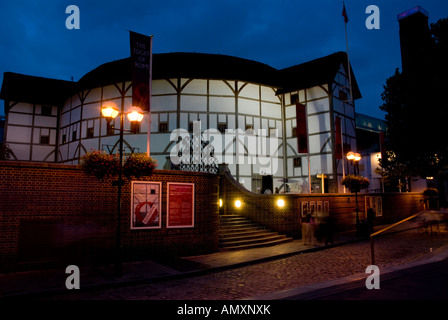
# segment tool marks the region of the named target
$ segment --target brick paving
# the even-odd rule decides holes
[[[62,300],[230,300],[243,299],[288,289],[332,280],[365,272],[366,267],[371,264],[370,259],[370,241],[362,241],[314,252],[303,253],[271,261],[179,279],[98,290],[86,291],[73,291],[43,296],[39,299]],[[423,233],[419,230],[413,230],[379,237],[375,242],[375,254],[376,264],[381,269],[399,265],[425,258],[433,250],[448,243],[448,233],[433,235]]]

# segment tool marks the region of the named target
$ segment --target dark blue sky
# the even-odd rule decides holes
[[[342,0],[322,0],[310,1],[288,0],[152,0],[142,1],[130,0],[108,1],[44,0],[40,1],[19,0],[0,2],[0,74],[8,71],[43,77],[77,81],[86,73],[104,63],[130,56],[128,30],[153,36],[153,53],[180,52],[193,52],[226,54],[262,62],[276,68],[284,68],[311,60],[339,51],[346,51],[344,23],[342,15]],[[448,1],[442,0],[417,1],[411,0],[345,0],[349,18],[348,33],[350,58],[363,98],[357,102],[357,112],[381,118],[385,117],[378,107],[382,104],[381,95],[385,81],[401,64],[397,15],[419,4],[430,13],[429,23],[448,17]],[[68,30],[64,24],[68,16],[65,12],[66,7],[73,4],[80,8],[80,30]],[[365,12],[368,5],[377,5],[380,10],[380,30],[368,30],[364,24],[368,16]],[[0,103],[0,114],[4,114],[3,103]]]

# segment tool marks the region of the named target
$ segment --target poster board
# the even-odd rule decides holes
[[[314,216],[316,211],[316,202],[314,201],[310,201],[309,204],[309,214],[312,216]]]
[[[324,201],[324,208],[323,210],[325,214],[329,215],[330,213],[330,208],[329,201]]]
[[[161,228],[161,190],[162,186],[161,182],[136,181],[132,181],[131,188],[131,215],[130,228],[134,230],[137,229],[157,229]]]
[[[382,204],[382,197],[380,196],[366,196],[365,199],[365,216],[367,219],[367,213],[370,208],[371,208],[374,210],[376,218],[377,217],[379,217],[383,215]]]
[[[302,202],[301,203],[301,217],[307,217],[308,213],[308,202],[304,202],[306,201]]]
[[[195,187],[194,183],[173,183],[167,182],[167,228],[185,228],[194,227],[194,209]]]

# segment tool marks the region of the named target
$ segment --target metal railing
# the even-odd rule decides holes
[[[374,237],[394,227],[412,219],[416,218],[416,217],[425,213],[429,211],[427,211],[426,210],[410,216],[387,227],[375,232],[371,234],[370,235],[371,256],[371,264],[374,265],[375,265],[374,247]]]

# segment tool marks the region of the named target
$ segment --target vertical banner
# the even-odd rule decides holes
[[[132,181],[131,192],[131,229],[156,229],[161,228],[161,182]]]
[[[381,157],[382,159],[386,159],[385,146],[385,136],[384,132],[380,132],[379,134],[380,144],[380,149]]]
[[[298,153],[308,153],[308,149],[307,128],[306,109],[305,105],[301,104],[297,102],[296,105],[296,119],[297,123],[296,127],[296,131],[298,146]]]
[[[143,112],[150,112],[150,99],[151,91],[150,85],[152,66],[151,67],[152,45],[152,37],[150,37],[130,31],[131,60],[132,62],[132,102],[133,106],[140,107]]]
[[[181,228],[194,227],[194,183],[173,183],[167,182],[167,228]]]
[[[341,117],[337,116],[336,115],[335,126],[335,158],[338,159],[343,159],[343,153],[342,136]]]

